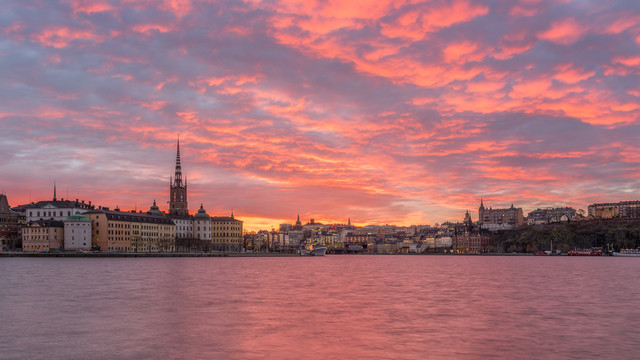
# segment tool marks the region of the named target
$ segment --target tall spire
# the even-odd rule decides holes
[[[182,176],[179,133],[178,133],[176,152],[176,161],[174,178],[170,179],[170,185],[169,214],[188,215],[187,189],[186,176],[183,183]]]
[[[180,154],[179,139],[179,135],[178,133],[177,146],[177,154],[176,159],[175,176],[174,180],[176,186],[181,186],[182,184],[182,176],[181,167]]]
[[[54,179],[53,200],[54,201],[58,200],[57,199],[56,190],[56,183]]]

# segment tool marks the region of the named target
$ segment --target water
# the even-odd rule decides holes
[[[0,358],[5,359],[272,359],[375,359],[576,358],[637,358],[640,347],[637,337],[640,320],[640,258],[416,256],[331,256],[318,258],[0,258]]]

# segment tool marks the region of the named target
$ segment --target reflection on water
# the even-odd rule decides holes
[[[216,358],[252,359],[257,358],[366,358],[370,359],[479,358],[634,358],[640,350],[636,336],[640,317],[640,260],[629,258],[407,256],[331,256],[290,258],[0,258],[0,294],[1,314],[0,357],[9,359]]]

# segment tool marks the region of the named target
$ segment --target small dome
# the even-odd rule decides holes
[[[204,209],[202,203],[200,207],[200,208],[197,213],[197,214],[194,215],[194,220],[210,220],[210,216],[208,215]]]
[[[154,200],[153,204],[147,212],[147,214],[152,215],[163,215],[163,213],[158,209],[160,208],[156,205],[156,201]]]

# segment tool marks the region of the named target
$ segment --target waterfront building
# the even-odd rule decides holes
[[[304,240],[304,231],[300,229],[301,230],[293,230],[288,232],[288,240],[291,246],[297,249],[299,248],[301,244]]]
[[[19,214],[11,209],[6,194],[0,194],[0,251],[6,251],[15,247],[21,235],[19,223]]]
[[[479,214],[478,223],[480,228],[495,231],[516,228],[524,225],[524,220],[522,208],[515,208],[512,203],[511,208],[501,209],[492,209],[491,207],[487,209],[484,206],[482,199],[479,209]]]
[[[211,217],[207,213],[201,204],[200,208],[197,213],[193,217],[193,235],[195,239],[202,240],[211,240],[212,232],[211,233],[212,226]]]
[[[176,239],[190,239],[194,238],[193,216],[189,215],[167,214],[166,217],[172,220],[176,227]]]
[[[451,238],[451,243],[452,251],[456,253],[467,254],[476,254],[494,251],[493,250],[492,245],[492,239],[490,231],[474,225],[469,212],[467,211],[463,222],[461,225],[460,223],[453,225],[453,235]]]
[[[170,191],[169,210],[169,214],[185,215],[189,215],[187,196],[187,182],[186,175],[183,183],[182,178],[180,152],[179,139],[178,137],[177,146],[177,151],[174,177],[170,179]]]
[[[591,218],[600,219],[625,218],[640,218],[640,201],[636,200],[634,201],[621,201],[617,203],[596,203],[588,206],[588,214]]]
[[[94,246],[103,251],[132,252],[162,252],[175,251],[175,225],[172,220],[163,216],[131,212],[123,212],[115,210],[98,209],[83,213],[92,220],[92,242]]]
[[[22,228],[22,249],[26,252],[48,252],[54,249],[62,249],[64,244],[64,222],[57,220],[37,220],[28,222],[25,227]]]
[[[527,218],[527,222],[529,225],[540,224],[556,223],[561,222],[567,222],[574,219],[577,213],[576,210],[570,207],[554,208],[548,207],[550,208],[539,208],[535,210],[528,213]]]
[[[230,217],[211,217],[211,238],[212,250],[230,252],[241,252],[243,243],[243,222],[234,218],[233,212]]]
[[[300,243],[291,240],[288,232],[279,232],[262,230],[257,233],[257,236],[251,246],[255,252],[263,250],[269,252],[295,252],[299,247]]]
[[[444,252],[453,248],[453,238],[450,236],[437,235],[432,237],[427,237],[422,241],[426,248],[426,251],[431,252]]]
[[[91,202],[86,203],[77,199],[73,201],[61,199],[59,200],[55,199],[48,201],[41,201],[27,205],[26,208],[26,221],[27,223],[32,221],[44,219],[61,221],[74,214],[77,212],[85,212],[95,208],[91,204]]]
[[[63,221],[64,225],[64,250],[90,250],[92,245],[92,240],[91,236],[92,232],[91,223],[91,219],[84,215],[78,213],[69,216]]]
[[[396,254],[398,251],[398,243],[396,242],[379,242],[381,243],[376,243],[375,248],[375,252],[378,254]]]

